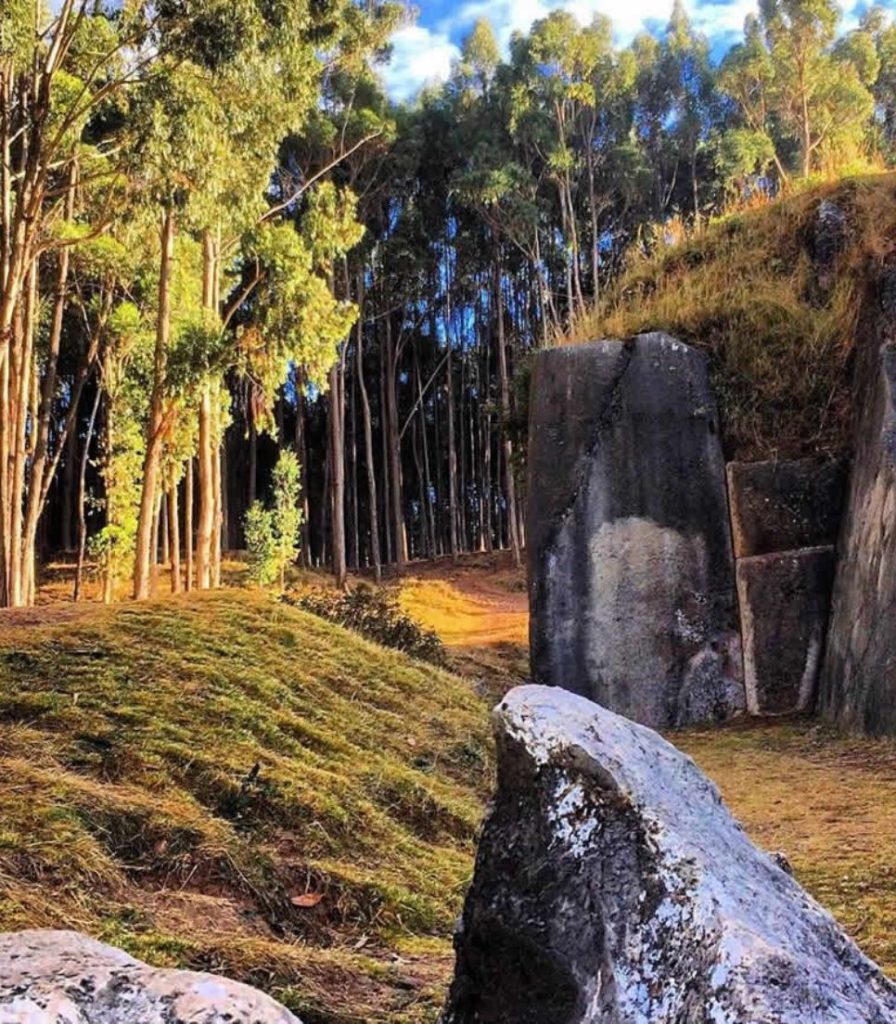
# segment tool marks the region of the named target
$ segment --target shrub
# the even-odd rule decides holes
[[[246,513],[244,523],[250,579],[261,586],[270,585],[279,579],[280,587],[284,587],[286,569],[294,562],[298,552],[302,513],[299,507],[300,481],[300,467],[295,453],[285,450],[280,453],[273,472],[273,498],[269,508],[257,500]]]
[[[401,610],[395,597],[385,589],[361,585],[345,592],[323,591],[312,591],[290,602],[305,610],[357,632],[381,645],[401,651],[413,657],[436,664],[443,664],[445,659],[443,646],[436,632],[426,629]]]

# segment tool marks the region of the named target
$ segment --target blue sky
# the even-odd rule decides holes
[[[514,30],[527,31],[535,20],[558,8],[569,10],[584,24],[598,11],[612,18],[619,44],[627,44],[641,29],[655,30],[667,22],[673,0],[456,0],[418,0],[417,16],[394,35],[392,63],[382,72],[389,92],[394,99],[410,99],[428,82],[444,80],[459,52],[459,45],[478,17],[485,16],[490,20],[504,48]],[[756,9],[756,0],[689,0],[687,6],[696,27],[710,38],[716,51],[722,50],[739,35],[746,15]],[[868,0],[844,0],[844,28],[852,28]],[[882,5],[896,12],[896,0],[883,0]]]

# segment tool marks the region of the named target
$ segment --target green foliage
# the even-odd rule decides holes
[[[415,620],[402,611],[394,594],[384,588],[360,585],[343,593],[327,590],[314,591],[291,601],[299,607],[361,634],[381,645],[398,650],[413,657],[439,665],[445,664],[444,650],[437,634],[420,626]]]
[[[257,585],[266,586],[278,581],[282,590],[285,583],[285,573],[298,556],[302,514],[300,506],[300,466],[294,452],[281,450],[273,472],[272,501],[269,508],[257,501],[247,511],[244,525],[250,577]]]
[[[880,65],[873,37],[863,27],[834,43],[841,11],[831,0],[763,0],[759,17],[748,17],[744,42],[732,47],[720,69],[720,87],[739,103],[744,125],[754,136],[753,144],[744,146],[744,136],[733,142],[741,157],[727,165],[735,176],[742,174],[750,155],[760,174],[773,162],[784,179],[792,172],[807,178],[814,169],[834,169],[853,159],[863,144],[874,103],[872,90]]]

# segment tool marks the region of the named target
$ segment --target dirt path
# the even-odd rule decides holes
[[[415,564],[401,585],[401,606],[418,621],[439,634],[448,651],[451,665],[459,672],[476,678],[493,696],[500,697],[505,690],[528,678],[528,604],[524,570],[515,568],[506,552],[494,555],[466,555],[455,563],[445,559]]]

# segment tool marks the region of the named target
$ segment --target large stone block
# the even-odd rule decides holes
[[[532,674],[537,682],[569,688],[637,721],[659,728],[725,718],[745,708],[725,477],[716,403],[711,392],[704,355],[664,334],[649,334],[628,342],[602,341],[547,350],[536,357],[532,382],[529,459],[528,536]]]
[[[809,710],[813,706],[822,657],[829,613],[834,573],[834,550],[829,546],[743,558],[737,562],[736,571],[741,620],[745,683],[748,710],[754,714],[775,714]]]
[[[841,460],[809,459],[750,463],[734,462],[728,465],[729,496],[735,557],[742,557],[833,544],[836,540],[841,520],[846,483],[846,466]]]
[[[457,963],[443,1024],[892,1024],[896,1019],[896,988],[785,870],[754,846],[723,804],[718,792],[691,760],[654,733],[574,695],[557,689],[531,686],[512,691],[497,710],[498,790],[481,838],[474,876],[455,941]]]
[[[268,996],[251,987],[210,974],[153,968],[131,957],[124,952],[72,931],[32,931],[0,934],[0,1024],[226,1024],[301,1024],[298,1018]]]
[[[884,344],[872,366],[860,367],[856,399],[860,411],[848,501],[841,537],[829,635],[819,694],[819,707],[826,716],[848,729],[875,734],[896,734],[896,350]]]

